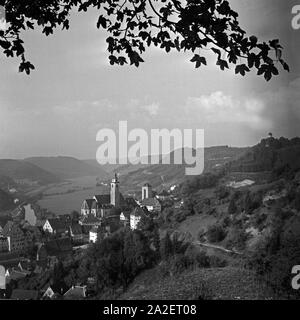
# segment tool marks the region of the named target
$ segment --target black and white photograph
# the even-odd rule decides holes
[[[300,300],[300,62],[300,0],[0,0],[0,304],[10,308],[25,300],[31,308],[45,300],[51,313],[51,305],[63,300],[74,300],[99,306],[98,314],[101,318],[123,316],[134,318],[138,315],[198,315],[206,300],[227,300],[233,307],[237,301]]]

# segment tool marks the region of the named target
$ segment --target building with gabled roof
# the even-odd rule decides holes
[[[52,234],[62,234],[67,233],[68,229],[68,227],[65,220],[64,219],[56,218],[50,218],[46,220],[43,226],[43,230]]]
[[[130,227],[133,231],[134,230],[138,229],[138,225],[140,221],[143,216],[146,216],[146,210],[144,208],[138,207],[137,206],[130,214]]]
[[[12,292],[10,299],[15,300],[38,300],[39,292],[35,290],[28,290],[18,289],[14,289]]]
[[[69,237],[64,237],[66,238],[61,238],[48,241],[45,244],[46,251],[48,256],[63,257],[67,256],[72,253],[72,246],[71,241]]]
[[[81,209],[81,215],[87,215],[91,213],[91,211],[92,205],[95,200],[93,199],[85,199],[82,204]]]
[[[72,286],[64,295],[64,299],[77,300],[86,298],[86,286]]]
[[[69,228],[69,233],[72,240],[72,241],[77,242],[82,242],[84,239],[84,237],[82,225],[81,225],[78,223],[72,223]]]
[[[89,214],[91,215],[81,217],[80,221],[79,219],[79,223],[82,227],[83,231],[83,233],[88,234],[92,227],[97,226],[101,226],[101,219],[94,216],[95,215]]]
[[[26,249],[27,243],[25,240],[25,236],[23,231],[17,223],[12,221],[8,221],[3,229],[2,233],[4,237],[7,237],[8,241],[8,248],[9,252],[13,252],[20,253],[24,251]]]
[[[9,244],[8,237],[4,237],[4,236],[0,234],[0,253],[5,253],[9,251]]]
[[[42,297],[42,300],[53,299],[55,297],[55,293],[51,287],[51,286],[47,284],[48,286],[44,293]]]
[[[146,207],[149,212],[155,212],[160,213],[161,211],[161,205],[158,199],[156,198],[145,198],[147,199],[143,199],[140,204],[142,207]]]

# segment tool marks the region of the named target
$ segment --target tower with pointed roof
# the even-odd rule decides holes
[[[114,179],[112,179],[110,191],[110,203],[116,207],[119,207],[120,205],[120,197],[119,182],[117,174],[115,172],[115,176]]]

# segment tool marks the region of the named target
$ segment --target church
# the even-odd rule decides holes
[[[81,209],[81,216],[87,216],[92,215],[98,218],[103,218],[111,214],[114,209],[118,209],[127,204],[119,188],[119,181],[116,173],[115,176],[112,180],[110,186],[110,193],[104,194],[94,195],[94,197],[89,199],[85,199],[82,204]]]

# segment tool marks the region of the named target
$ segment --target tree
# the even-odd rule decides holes
[[[238,13],[233,10],[227,0],[191,0],[184,2],[177,0],[122,0],[118,1],[106,0],[39,0],[33,1],[1,0],[0,4],[5,5],[7,22],[8,26],[6,31],[0,31],[0,45],[3,49],[3,53],[8,57],[17,56],[21,58],[19,71],[28,73],[35,68],[25,57],[24,43],[21,37],[21,31],[41,27],[42,33],[48,36],[52,34],[56,28],[69,29],[71,11],[85,12],[92,7],[98,9],[99,14],[96,26],[107,31],[109,35],[106,40],[108,45],[109,59],[111,65],[123,65],[129,63],[138,67],[140,63],[144,61],[141,56],[149,46],[153,45],[169,52],[173,50],[193,52],[192,61],[196,68],[207,64],[206,58],[203,54],[204,48],[216,55],[216,63],[222,70],[229,69],[231,64],[235,66],[235,73],[244,76],[252,69],[256,70],[258,75],[263,75],[268,82],[274,75],[278,75],[278,64],[282,65],[283,69],[289,71],[289,67],[282,57],[282,47],[277,39],[266,42],[260,42],[256,36],[247,36],[245,31],[241,28],[238,19]]]
[[[226,233],[221,225],[212,225],[208,228],[207,233],[207,237],[208,241],[213,243],[223,241],[226,235]]]
[[[59,262],[55,264],[52,274],[53,287],[57,292],[61,293],[61,291],[65,288],[64,277],[65,271],[63,265],[63,264],[60,260]]]
[[[165,236],[161,239],[160,246],[161,256],[162,260],[168,260],[169,258],[173,253],[172,242],[170,236],[171,235],[167,232]]]
[[[236,205],[236,202],[234,198],[233,197],[230,201],[228,208],[228,214],[232,215],[236,213],[238,209]]]

